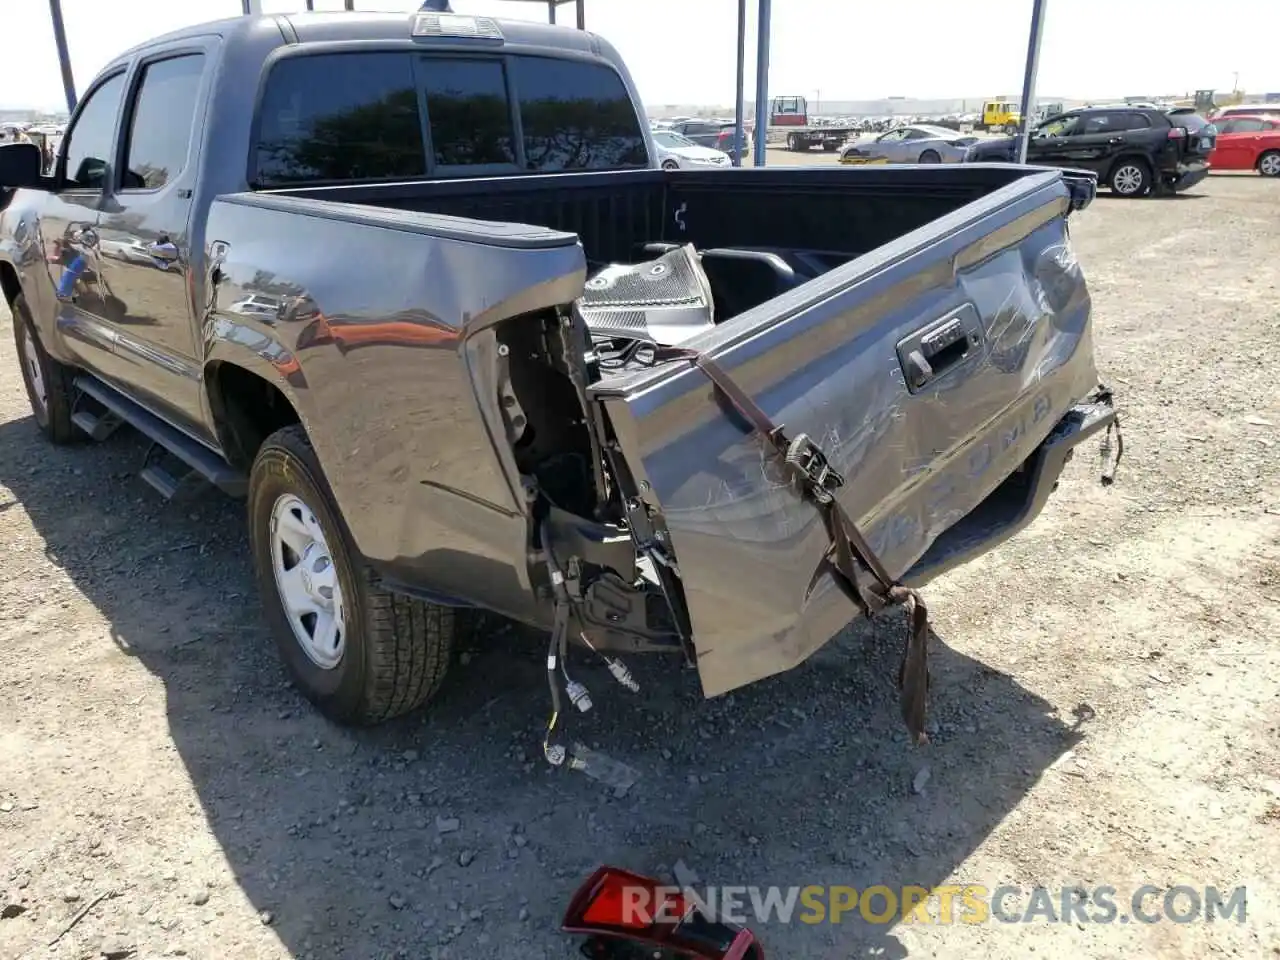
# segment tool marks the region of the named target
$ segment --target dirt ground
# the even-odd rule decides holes
[[[622,797],[583,776],[545,770],[537,747],[545,702],[540,643],[503,629],[463,653],[437,706],[380,730],[353,732],[324,723],[289,687],[266,634],[251,581],[240,505],[211,494],[189,505],[165,505],[135,477],[144,446],[124,433],[95,448],[52,449],[37,436],[21,386],[6,314],[0,339],[0,920],[0,957],[385,958],[567,958],[576,948],[555,929],[570,891],[600,862],[660,871],[682,859],[707,882],[727,884],[1115,886],[1121,914],[1140,885],[1247,888],[1246,922],[870,923],[853,913],[838,924],[756,924],[771,958],[1191,958],[1280,954],[1280,589],[1280,183],[1228,175],[1174,200],[1099,200],[1072,223],[1077,250],[1093,290],[1099,367],[1120,393],[1127,451],[1116,486],[1100,488],[1092,445],[1076,458],[1042,518],[1009,545],[927,588],[937,632],[931,746],[908,747],[892,689],[901,620],[852,627],[798,670],[716,701],[701,701],[695,678],[672,663],[631,662],[645,690],[639,699],[609,695],[596,670],[590,740],[641,774]]]

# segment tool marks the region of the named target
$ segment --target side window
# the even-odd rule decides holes
[[[503,63],[495,59],[466,59],[446,57],[422,57],[419,62],[419,78],[424,87],[434,161],[438,166],[510,165],[516,162],[512,124]]]
[[[1081,127],[1079,115],[1068,115],[1056,117],[1047,121],[1036,129],[1035,135],[1041,137],[1059,138],[1073,136],[1080,132]]]
[[[1148,117],[1139,113],[1128,113],[1119,115],[1116,129],[1123,130],[1133,130],[1148,129],[1152,126]]]
[[[125,189],[158,189],[177,177],[186,163],[192,127],[192,121],[197,111],[197,100],[205,57],[201,54],[170,58],[150,63],[144,69],[132,113],[121,186]]]
[[[426,160],[411,55],[385,52],[295,56],[281,60],[270,70],[260,108],[250,181],[259,188],[309,182],[342,182],[418,177],[426,173]]]
[[[1266,127],[1263,121],[1256,119],[1247,119],[1243,118],[1232,121],[1230,132],[1235,133],[1254,133],[1263,131]]]
[[[75,123],[67,133],[64,148],[66,182],[69,188],[103,189],[106,169],[110,162],[116,124],[124,88],[124,72],[110,78],[97,88],[84,103]]]
[[[1082,135],[1101,134],[1109,133],[1123,128],[1122,124],[1117,123],[1117,115],[1109,113],[1100,113],[1085,117],[1081,131]]]
[[[515,80],[528,168],[542,172],[614,169],[646,166],[648,158],[643,130],[634,104],[618,73],[608,67],[564,59],[531,56],[514,58]],[[707,133],[719,133],[720,125],[704,124]]]

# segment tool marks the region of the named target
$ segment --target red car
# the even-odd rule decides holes
[[[1218,130],[1217,142],[1209,158],[1212,170],[1256,170],[1265,177],[1280,177],[1280,119],[1273,116],[1255,115],[1234,115],[1213,121]]]

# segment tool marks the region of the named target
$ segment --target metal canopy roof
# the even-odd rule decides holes
[[[1032,11],[1022,93],[1018,156],[1019,162],[1025,162],[1038,69],[1039,53],[1047,0],[1031,0]],[[771,0],[757,0],[758,7],[755,108],[755,131],[767,131],[769,118],[768,76],[771,21]],[[747,0],[738,0],[736,108],[735,113],[736,129],[734,163],[740,166],[745,142],[745,59],[747,12]],[[69,112],[74,112],[77,99],[65,32],[60,0],[49,0],[52,24],[58,52],[65,95]],[[549,22],[555,23],[559,6],[574,3],[577,29],[585,29],[585,0],[511,0],[511,2],[543,3],[547,6]],[[766,161],[766,135],[757,135],[754,144],[754,161],[756,166],[764,166]],[[261,14],[261,0],[241,0],[243,14]],[[356,0],[344,0],[345,10],[354,10]],[[313,10],[314,0],[303,0],[306,10]]]

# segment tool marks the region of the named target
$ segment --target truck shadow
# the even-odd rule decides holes
[[[995,878],[965,876],[964,861],[1081,733],[1015,681],[937,640],[933,662],[934,744],[912,750],[899,721],[893,684],[904,628],[900,615],[852,626],[802,667],[713,702],[701,699],[695,675],[676,662],[630,658],[642,694],[628,695],[584,655],[574,662],[596,699],[593,714],[574,720],[573,735],[630,767],[639,778],[628,790],[614,789],[578,773],[551,773],[541,759],[541,733],[548,709],[541,636],[499,625],[459,652],[454,673],[433,708],[375,730],[345,730],[324,722],[288,685],[259,612],[247,554],[242,505],[210,493],[188,504],[164,504],[134,476],[144,448],[131,433],[83,448],[51,449],[26,419],[0,425],[0,481],[27,512],[48,553],[108,622],[115,642],[164,684],[169,732],[238,885],[294,956],[559,957],[575,954],[556,926],[572,889],[603,861],[660,874],[682,860],[706,883],[745,886],[933,886],[946,882],[995,883]],[[877,924],[851,913],[839,924],[802,922],[799,905],[790,923],[751,921],[772,957],[902,957],[911,954],[911,935],[892,919]]]

